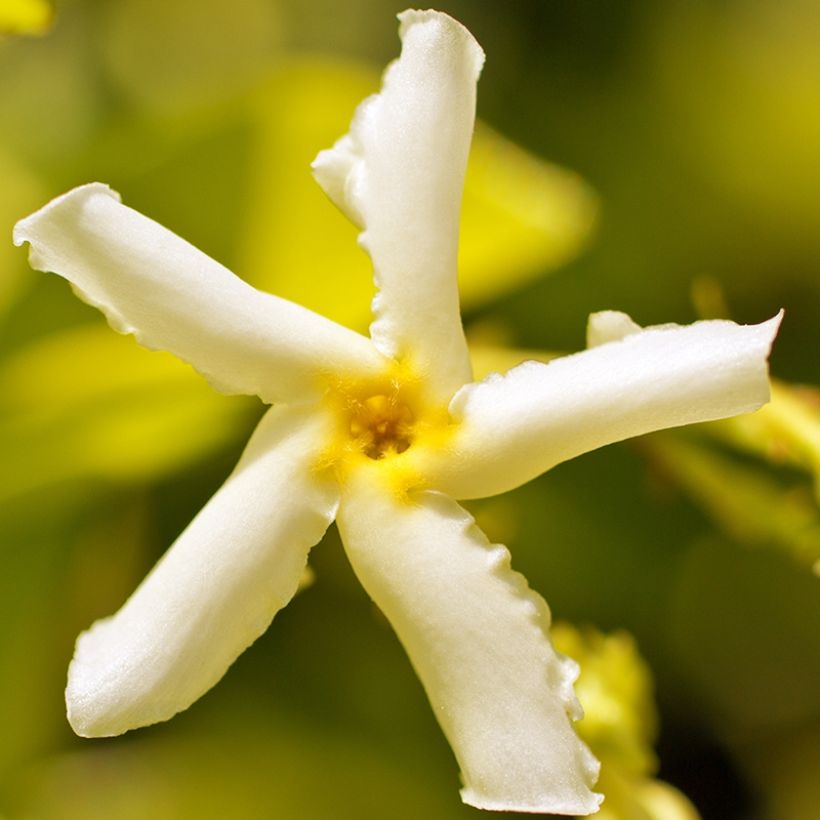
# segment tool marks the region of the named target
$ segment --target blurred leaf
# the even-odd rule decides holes
[[[0,499],[66,479],[80,476],[133,480],[156,476],[233,439],[235,432],[254,413],[255,401],[219,395],[190,368],[168,354],[141,350],[133,339],[122,337],[100,323],[57,333],[24,348],[0,364],[0,449],[3,453],[3,467],[0,476]]]
[[[397,765],[394,759],[380,754],[363,738],[337,733],[332,726],[317,727],[276,716],[272,719],[260,714],[255,725],[235,720],[233,727],[211,727],[206,736],[156,732],[122,741],[118,739],[85,744],[73,753],[52,757],[19,778],[14,787],[15,798],[11,806],[23,817],[46,817],[50,820],[137,820],[200,820],[204,818],[230,818],[234,820],[258,820],[262,817],[349,820],[417,820],[420,816],[439,819],[473,817],[474,812],[459,805],[454,783],[428,778],[429,770]]]
[[[0,632],[0,723],[4,727],[0,737],[0,776],[5,775],[9,768],[40,749],[46,740],[55,734],[55,715],[53,709],[43,709],[52,696],[49,690],[55,680],[63,681],[62,659],[49,651],[53,646],[54,613],[51,603],[55,590],[59,588],[61,570],[64,564],[59,553],[66,546],[53,534],[14,532],[5,517],[1,525],[3,536],[2,551],[3,571],[0,575],[0,604],[2,611],[3,626]],[[42,519],[43,509],[36,511]]]
[[[146,521],[143,499],[121,496],[114,501],[111,494],[104,494],[105,510],[94,508],[92,513],[87,498],[54,494],[36,500],[0,506],[3,570],[0,574],[0,604],[3,614],[3,627],[0,631],[0,726],[0,781],[29,757],[68,737],[63,696],[66,664],[79,629],[118,606],[127,596],[144,568]]]
[[[742,750],[745,764],[751,772],[765,796],[764,809],[760,816],[765,820],[782,820],[786,818],[810,818],[816,815],[820,800],[820,725],[816,723],[807,727],[776,734],[755,745],[748,745]]]
[[[47,166],[63,174],[99,122],[104,104],[102,85],[96,72],[87,24],[96,14],[81,0],[60,3],[59,23],[48,36],[35,41],[19,39],[0,44],[0,109],[2,113],[2,142],[40,172]],[[65,183],[61,183],[53,193],[58,194]]]
[[[786,464],[802,468],[812,473],[814,477],[818,502],[820,502],[820,388],[788,384],[773,380],[771,402],[756,412],[702,425],[698,429],[741,450],[757,455],[775,465]]]
[[[35,35],[43,34],[50,28],[53,17],[53,11],[48,0],[0,0],[0,34]]]
[[[670,591],[666,645],[675,658],[679,694],[672,704],[681,719],[704,728],[721,742],[735,745],[740,751],[754,741],[763,742],[781,727],[797,727],[820,717],[820,629],[820,601],[816,579],[770,551],[749,551],[722,539],[710,536],[696,541],[676,570],[675,587]]]
[[[102,6],[99,17],[103,24],[102,46],[106,64],[112,79],[127,97],[152,115],[177,118],[189,115],[202,105],[211,106],[247,88],[270,64],[277,52],[281,38],[279,4],[273,0],[233,0],[229,3],[194,0],[119,0]]]
[[[36,177],[24,167],[22,163],[0,147],[0,179],[3,183],[0,187],[0,321],[24,286],[26,278],[33,279],[32,273],[26,264],[26,252],[14,247],[11,241],[13,225],[41,204],[45,198],[44,187]]]
[[[734,197],[731,207],[753,213],[769,229],[785,230],[791,241],[805,239],[816,247],[820,210],[820,170],[817,160],[817,146],[820,141],[820,110],[817,105],[817,89],[820,82],[820,51],[817,46],[820,29],[820,6],[813,0],[784,0],[780,2],[712,3],[706,2],[666,3],[663,24],[658,32],[653,80],[658,86],[655,96],[663,102],[668,120],[681,126],[670,130],[686,152],[692,154],[702,173],[716,180],[716,190]]]
[[[820,567],[820,513],[810,494],[801,487],[784,487],[770,474],[753,464],[743,463],[713,448],[695,442],[678,433],[658,433],[642,439],[642,445],[663,471],[714,519],[730,536],[747,545],[774,547],[787,553],[799,563],[817,572]]]
[[[356,244],[356,230],[328,201],[309,173],[309,165],[319,150],[329,147],[347,131],[354,109],[363,98],[378,89],[379,74],[360,66],[315,59],[285,63],[255,100],[258,122],[244,247],[239,268],[244,278],[267,290],[307,306],[344,324],[363,330],[369,322],[373,288],[370,261]],[[476,132],[465,184],[460,253],[460,292],[463,306],[469,310],[566,262],[578,251],[592,230],[597,200],[578,176],[536,158],[480,123]]]
[[[579,733],[602,764],[600,779],[596,787],[606,798],[598,816],[604,820],[698,820],[698,813],[685,797],[671,786],[653,778],[658,766],[652,746],[657,734],[657,714],[653,700],[651,671],[639,654],[634,639],[624,631],[605,635],[591,628],[580,630],[566,623],[556,623],[552,629],[552,638],[557,649],[575,659],[580,665],[580,674],[574,689],[584,709],[584,718],[575,725]]]
[[[462,305],[468,309],[481,305],[565,264],[579,252],[590,236],[597,213],[597,201],[592,191],[578,175],[542,160],[506,139],[479,121],[476,129],[468,166],[463,200],[459,268],[459,280]]]
[[[727,303],[723,287],[718,278],[702,274],[693,278],[690,287],[690,298],[697,314],[700,319],[731,319],[731,313]]]

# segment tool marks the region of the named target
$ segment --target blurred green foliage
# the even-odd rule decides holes
[[[705,275],[717,282],[735,319],[755,322],[787,308],[773,360],[776,402],[764,414],[591,453],[502,498],[470,505],[490,537],[510,545],[515,563],[563,620],[633,633],[648,666],[636,661],[631,641],[622,644],[600,679],[647,695],[651,668],[660,712],[660,777],[686,792],[705,819],[811,817],[820,803],[820,595],[809,567],[817,558],[817,406],[796,383],[817,383],[820,238],[818,228],[818,6],[812,0],[579,4],[565,0],[527,0],[502,7],[490,0],[453,0],[440,6],[469,25],[489,54],[479,92],[479,114],[516,144],[481,126],[465,198],[462,286],[474,338],[495,346],[491,368],[511,365],[509,345],[543,351],[579,349],[590,310],[626,309],[641,323],[693,320],[691,282]],[[227,474],[261,409],[254,401],[217,396],[185,366],[114,334],[56,278],[31,273],[9,241],[0,245],[0,811],[12,818],[451,818],[479,816],[457,802],[456,766],[397,641],[353,579],[334,532],[313,553],[316,583],[301,594],[213,692],[172,722],[109,741],[82,741],[72,736],[63,716],[62,691],[76,633],[115,609]],[[45,37],[0,39],[0,225],[9,238],[13,222],[72,185],[100,178],[122,192],[127,202],[176,231],[257,285],[302,301],[356,327],[366,324],[370,272],[349,228],[309,179],[308,161],[344,131],[353,106],[377,85],[378,70],[397,50],[393,2],[308,0],[63,0]],[[607,770],[612,795],[653,774],[647,727],[638,756],[621,747]],[[603,724],[589,699],[589,741]],[[655,817],[682,817],[656,802]],[[598,213],[595,240],[584,243]]]

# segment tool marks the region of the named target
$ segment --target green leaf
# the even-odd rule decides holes
[[[768,470],[753,463],[744,463],[731,456],[681,433],[659,433],[642,439],[642,444],[655,463],[712,518],[724,532],[742,544],[774,548],[786,553],[800,564],[818,573],[820,569],[820,513],[807,487],[783,484]]]
[[[820,501],[820,389],[811,386],[793,385],[773,380],[771,402],[756,412],[700,426],[700,430],[737,448],[765,459],[775,465],[787,464],[809,471],[814,477],[818,501]]]
[[[0,364],[0,449],[4,453],[0,485],[0,500],[65,479],[81,477],[123,480],[144,480],[173,469],[233,439],[236,431],[249,423],[257,402],[219,395],[189,367],[166,353],[144,351],[133,339],[120,336],[101,323],[60,332],[21,349]]]
[[[0,147],[0,178],[2,182],[0,189],[0,268],[0,320],[26,285],[26,281],[32,281],[34,276],[26,264],[26,252],[13,246],[11,239],[13,225],[20,219],[42,204],[46,197],[44,187],[36,177],[24,167],[22,163]]]

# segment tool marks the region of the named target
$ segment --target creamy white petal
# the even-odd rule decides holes
[[[306,564],[308,551],[321,537],[334,516],[338,502],[338,485],[314,472],[326,431],[326,420],[317,413],[306,417],[304,409],[275,407],[264,417],[232,475],[182,534],[117,614],[97,623],[79,637],[69,671],[66,699],[70,724],[81,736],[109,736],[168,719],[194,702],[222,677],[236,657],[265,631],[276,612],[294,596]]]
[[[595,812],[601,799],[589,790],[597,777],[598,764],[573,730],[572,721],[582,715],[571,685],[577,676],[577,664],[555,652],[547,635],[551,617],[546,602],[529,588],[523,576],[510,570],[508,550],[490,544],[464,509],[440,493],[424,492],[402,499],[386,492],[378,466],[357,471],[345,486],[337,521],[347,554],[360,581],[395,629],[424,685],[435,714],[458,759],[464,785],[461,796],[466,803],[483,809],[582,814]]]
[[[218,263],[162,226],[120,203],[118,195],[105,185],[94,183],[73,189],[14,226],[14,244],[31,243],[29,262],[37,270],[52,271],[69,280],[80,297],[103,311],[116,331],[134,334],[140,343],[152,349],[166,349],[191,364],[224,392],[257,395],[269,402],[312,397],[323,389],[323,374],[372,374],[383,368],[383,359],[368,339],[295,304],[255,290]]]
[[[618,311],[607,310],[590,314],[587,326],[587,347],[592,348],[608,342],[617,341],[642,330],[641,326],[634,322],[628,314]]]
[[[373,304],[375,319],[370,332],[378,348],[391,357],[407,358],[429,378],[434,394],[446,400],[470,378],[470,365],[460,319],[456,276],[460,203],[475,114],[476,82],[485,58],[479,45],[461,24],[444,14],[432,11],[407,11],[399,15],[402,56],[387,69],[380,93],[366,100],[356,111],[349,132],[331,149],[320,153],[312,166],[317,180],[341,210],[363,230],[359,241],[372,257],[378,293]]]
[[[748,327],[725,321],[706,321],[687,326],[666,325],[633,332],[616,341],[546,363],[526,362],[502,375],[493,375],[479,383],[466,386],[452,399],[450,410],[455,428],[448,447],[437,455],[420,448],[407,454],[423,463],[428,485],[461,499],[494,495],[516,487],[561,462],[604,445],[660,429],[721,418],[755,410],[769,400],[767,357],[783,313],[766,322]]]

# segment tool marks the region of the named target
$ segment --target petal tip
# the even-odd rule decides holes
[[[777,314],[770,319],[762,323],[761,322],[761,327],[766,329],[769,334],[769,344],[770,348],[779,331],[780,327],[785,316],[785,309],[781,308]]]
[[[88,698],[77,693],[71,679],[71,671],[69,671],[69,681],[65,691],[66,714],[68,722],[76,735],[85,738],[95,738],[115,736],[124,733],[125,729],[115,731],[109,726],[105,715],[100,713],[99,709],[94,708],[93,702]]]
[[[589,314],[587,325],[587,348],[593,348],[612,341],[618,341],[643,330],[629,315],[621,311],[605,310]]]
[[[361,155],[350,133],[338,139],[332,148],[320,151],[310,165],[313,177],[334,205],[358,227],[363,229],[364,221],[356,195],[356,185],[358,170],[361,164]],[[354,117],[352,129],[354,128],[363,106],[367,103],[366,99],[359,107]]]
[[[761,352],[763,376],[765,384],[758,401],[751,409],[755,410],[771,401],[771,391],[769,359],[774,342],[779,332],[780,327],[786,312],[782,307],[779,312],[770,319],[751,327],[758,335],[757,337],[762,344],[763,348]]]
[[[43,218],[47,218],[66,207],[77,206],[81,207],[83,202],[87,201],[90,197],[99,194],[107,196],[118,202],[122,201],[120,195],[105,183],[91,182],[74,188],[54,198],[41,208],[28,216],[18,221],[13,228],[13,242],[16,247],[22,246],[26,242],[32,243],[35,239],[33,229]]]
[[[90,739],[111,736],[115,733],[112,733],[96,729],[94,720],[90,719],[85,709],[70,696],[68,690],[66,690],[66,713],[68,722],[75,734],[79,737]]]
[[[578,795],[573,798],[554,799],[553,795],[547,795],[540,799],[526,800],[493,800],[485,797],[475,790],[469,787],[465,787],[460,792],[461,802],[478,809],[489,811],[560,815],[585,816],[596,814],[599,810],[605,795],[587,790],[585,794]]]
[[[95,632],[106,620],[95,622],[90,629],[83,632],[77,638],[74,655],[69,666],[65,694],[66,713],[69,724],[76,735],[86,738],[106,737],[122,734],[127,728],[112,730],[110,710],[105,708],[105,699],[101,697],[99,675],[93,674],[94,670],[89,662],[92,651],[91,645]]]
[[[399,37],[403,42],[413,27],[423,25],[436,27],[436,36],[467,47],[470,51],[472,62],[471,67],[477,79],[485,63],[485,53],[473,35],[462,23],[443,12],[431,9],[424,10],[408,9],[396,15],[400,23],[399,30]]]

